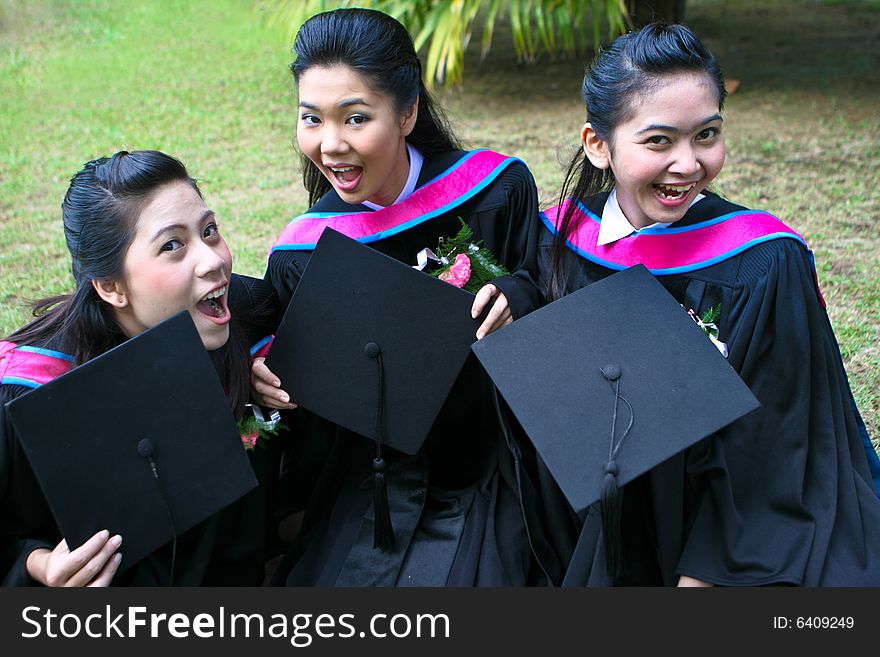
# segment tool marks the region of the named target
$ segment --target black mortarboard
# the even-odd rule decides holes
[[[258,484],[246,455],[229,404],[209,356],[188,313],[183,312],[115,348],[7,404],[7,410],[60,529],[72,550],[103,528],[123,536],[121,571],[252,490]]]
[[[617,487],[625,484],[758,407],[758,401],[709,338],[683,308],[641,264],[605,278],[544,307],[473,345],[474,351],[575,510],[579,512],[598,501],[611,504]]]
[[[378,482],[382,481],[381,447],[387,445],[408,454],[417,454],[468,356],[477,329],[482,320],[470,317],[474,295],[367,247],[327,227],[318,242],[287,309],[265,364],[280,378],[284,389],[299,406],[377,442],[377,457],[374,463]],[[378,544],[387,546],[387,542],[377,538]]]

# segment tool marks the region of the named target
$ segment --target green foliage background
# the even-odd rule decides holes
[[[518,60],[533,63],[541,51],[553,55],[564,53],[571,57],[584,49],[588,42],[597,47],[604,36],[608,41],[626,30],[629,20],[624,0],[262,0],[261,5],[266,12],[269,23],[284,29],[291,43],[301,23],[314,14],[339,7],[369,7],[390,14],[402,22],[413,37],[416,48],[423,51],[423,75],[428,85],[443,84],[449,87],[461,82],[464,74],[465,51],[475,33],[480,35],[481,54],[489,52],[498,24],[507,26]]]

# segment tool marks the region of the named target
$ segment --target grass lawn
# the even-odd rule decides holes
[[[60,221],[60,203],[70,177],[87,159],[125,149],[159,148],[180,158],[200,181],[208,203],[217,211],[240,273],[262,276],[268,247],[289,217],[306,208],[292,143],[295,121],[293,88],[288,69],[290,44],[281,32],[266,28],[253,2],[242,0],[44,1],[0,0],[0,335],[27,321],[26,301],[69,289],[69,266]],[[871,0],[689,0],[687,21],[717,55],[727,76],[742,83],[724,108],[729,160],[715,187],[734,201],[773,212],[805,236],[815,252],[820,281],[859,406],[874,438],[880,436],[880,266],[880,240],[872,229],[880,218],[880,91],[880,2]],[[533,168],[544,202],[550,203],[561,179],[561,162],[567,160],[585,116],[578,91],[588,54],[575,61],[542,59],[538,67],[520,67],[502,32],[487,60],[468,58],[463,88],[439,94],[459,132],[471,146],[491,147],[522,158]]]

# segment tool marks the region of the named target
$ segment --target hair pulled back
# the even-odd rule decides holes
[[[158,151],[143,150],[130,152],[124,151],[87,162],[72,178],[61,206],[64,231],[75,287],[73,293],[41,300],[35,304],[34,313],[37,319],[13,334],[10,339],[22,345],[55,342],[59,348],[73,356],[79,365],[125,340],[109,305],[98,296],[91,280],[114,280],[122,277],[125,255],[133,239],[139,212],[159,187],[175,181],[185,181],[198,191],[198,187],[179,160]]]
[[[459,141],[453,134],[443,111],[423,83],[420,63],[411,37],[402,24],[390,16],[375,10],[359,8],[344,8],[317,14],[306,21],[297,33],[293,48],[295,59],[290,67],[297,85],[302,74],[313,67],[347,66],[363,77],[370,88],[392,100],[395,109],[402,113],[418,100],[419,108],[415,126],[406,141],[427,156],[460,149]],[[333,187],[315,165],[303,153],[302,157],[303,183],[309,194],[309,204],[313,204]]]
[[[613,146],[615,129],[630,119],[640,99],[665,85],[672,76],[682,74],[704,75],[709,81],[716,93],[719,109],[723,107],[726,94],[723,75],[716,59],[689,28],[680,24],[670,25],[656,21],[639,30],[619,37],[594,60],[583,80],[582,93],[588,120],[598,136]],[[600,169],[592,165],[580,145],[570,162],[559,196],[560,205],[567,199],[587,199],[601,192],[610,190],[615,181],[611,168]],[[550,298],[557,298],[563,294],[562,256],[568,235],[575,229],[574,206],[570,205],[557,224],[557,233],[551,251]]]

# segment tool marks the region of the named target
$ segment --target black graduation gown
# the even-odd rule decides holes
[[[774,239],[754,246],[719,263],[686,273],[656,277],[683,306],[702,316],[708,308],[721,304],[718,338],[729,346],[729,361],[763,406],[623,488],[624,569],[614,585],[674,585],[682,574],[720,585],[880,586],[880,506],[866,458],[864,425],[854,404],[835,337],[816,286],[816,276],[810,252],[795,239]],[[605,570],[598,509],[592,508],[583,513],[581,543],[568,567],[566,585],[611,585]],[[571,292],[615,272],[566,249],[566,291]],[[675,227],[687,226],[744,209],[711,194],[693,206]],[[541,243],[542,283],[546,285],[552,234],[545,229]],[[585,205],[600,217],[608,194],[601,194]]]
[[[299,409],[294,423],[299,444],[290,479],[298,479],[300,502],[307,505],[302,528],[290,553],[276,572],[276,584],[334,586],[489,586],[526,584],[533,568],[509,449],[500,441],[489,381],[471,355],[443,407],[421,451],[413,457],[383,447],[390,512],[395,534],[394,547],[384,552],[373,547],[372,469],[374,443]],[[507,297],[515,319],[542,304],[537,285],[537,192],[530,171],[519,160],[506,167],[491,183],[462,205],[388,237],[370,242],[369,246],[404,263],[415,264],[416,254],[425,247],[435,248],[440,237],[456,235],[461,217],[472,229],[474,235],[512,274],[494,281]],[[298,283],[312,251],[276,250],[270,256],[266,277],[274,285],[283,305],[287,304]],[[461,160],[465,153],[453,152],[425,160],[416,188],[430,182]],[[349,206],[331,189],[309,212],[341,213],[370,211],[364,206]]]
[[[172,583],[176,586],[254,586],[263,583],[268,539],[267,522],[269,515],[268,490],[273,472],[271,451],[255,448],[249,455],[260,485],[232,504],[179,536],[177,542],[173,583],[171,579],[172,544],[168,543],[115,577],[112,586],[163,586]],[[28,386],[0,384],[0,576],[3,586],[30,586],[39,585],[26,573],[27,556],[36,548],[54,549],[62,537],[37,479],[5,411],[6,403],[31,390]],[[230,303],[234,317],[248,313],[248,321],[235,320],[247,343],[255,342],[276,321],[277,303],[271,290],[259,279],[234,276],[230,286]],[[123,535],[122,553],[126,549]]]

